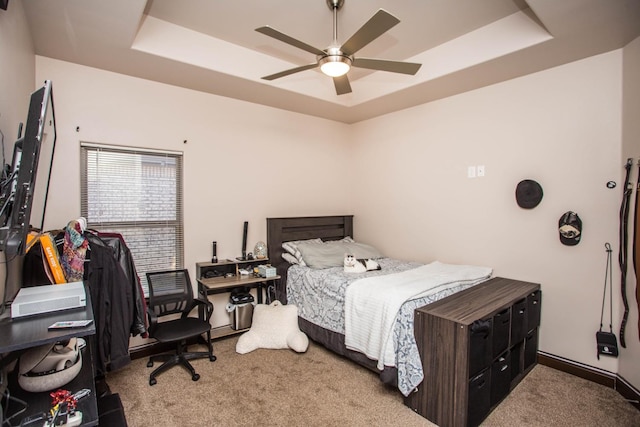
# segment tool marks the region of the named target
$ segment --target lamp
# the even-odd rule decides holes
[[[352,61],[350,57],[343,55],[340,54],[336,55],[328,55],[324,57],[319,60],[320,66],[321,71],[328,76],[333,77],[339,77],[344,75],[350,70]]]

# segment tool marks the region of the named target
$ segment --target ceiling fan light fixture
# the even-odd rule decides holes
[[[352,92],[347,74],[352,67],[406,74],[415,75],[421,66],[420,64],[371,58],[355,58],[356,53],[400,22],[400,20],[383,9],[379,10],[346,41],[342,44],[338,43],[337,26],[338,11],[343,5],[345,0],[325,0],[327,5],[333,14],[333,40],[330,46],[322,50],[285,34],[271,27],[267,26],[256,28],[256,31],[297,48],[316,55],[316,63],[299,66],[277,73],[263,77],[266,80],[272,80],[315,68],[319,68],[323,74],[332,77],[337,95],[341,95]]]
[[[350,70],[352,61],[349,57],[340,55],[330,55],[323,58],[319,60],[321,71],[326,75],[332,77],[339,77],[344,75]]]

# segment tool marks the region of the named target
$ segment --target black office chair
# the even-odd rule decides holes
[[[161,343],[177,343],[177,348],[175,352],[150,357],[147,366],[151,368],[156,360],[165,362],[151,373],[149,379],[149,384],[153,386],[157,383],[156,376],[170,367],[180,364],[191,373],[193,382],[199,380],[200,376],[195,371],[189,360],[208,357],[211,362],[216,361],[211,342],[211,326],[209,322],[213,309],[211,302],[193,297],[193,291],[187,269],[178,270],[151,272],[146,274],[149,291],[148,313],[149,317],[149,336]],[[206,332],[206,342],[209,349],[205,352],[187,352],[187,340],[194,337],[198,337]],[[204,319],[189,316],[193,309],[203,307]],[[159,321],[160,317],[168,316],[181,317],[170,320]]]

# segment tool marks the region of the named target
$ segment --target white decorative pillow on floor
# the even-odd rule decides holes
[[[236,347],[236,352],[240,354],[244,354],[260,348],[273,349],[277,349],[290,348],[298,353],[306,351],[309,343],[308,338],[298,327],[298,308],[294,305],[284,305],[279,301],[275,301],[269,305],[263,304],[257,304],[254,309],[251,329],[239,337]]]

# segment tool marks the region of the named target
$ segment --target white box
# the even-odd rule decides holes
[[[84,307],[86,306],[86,296],[84,282],[73,282],[65,284],[37,286],[20,289],[16,297],[11,305],[11,317],[14,318],[33,315],[69,309]]]
[[[276,268],[271,266],[272,265],[259,265],[258,268],[258,274],[262,277],[267,278],[276,276]]]

